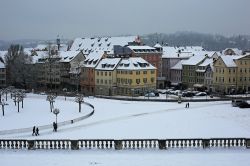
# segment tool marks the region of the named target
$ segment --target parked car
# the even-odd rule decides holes
[[[241,101],[243,102],[239,103],[239,107],[242,108],[250,108],[250,104],[249,104],[245,101]]]
[[[195,95],[198,96],[206,96],[208,94],[205,92],[199,92]]]
[[[155,97],[155,94],[152,92],[148,93],[147,94],[146,92],[145,97]]]
[[[235,99],[233,100],[232,101],[232,106],[235,107],[239,107],[240,103],[242,103],[244,101],[240,99]]]
[[[182,95],[182,97],[193,97],[195,94],[189,91],[185,92],[183,92]]]

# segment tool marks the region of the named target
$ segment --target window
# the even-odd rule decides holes
[[[107,76],[107,72],[105,72],[105,76]]]
[[[136,83],[139,84],[140,84],[140,79],[136,79]]]
[[[136,71],[136,75],[140,75],[140,71]]]
[[[146,83],[147,83],[147,78],[143,78],[143,82]]]
[[[153,77],[152,76],[151,81],[153,84],[155,79]]]
[[[153,70],[151,70],[151,74],[154,74],[156,72]]]
[[[103,72],[101,72],[101,76],[103,76]]]
[[[99,79],[97,79],[97,83],[99,84]]]
[[[105,80],[105,84],[107,84],[107,80]]]
[[[109,72],[109,76],[111,76],[111,72]]]
[[[129,79],[128,82],[130,84],[132,84],[132,79]]]
[[[147,74],[147,71],[143,71],[143,74]]]

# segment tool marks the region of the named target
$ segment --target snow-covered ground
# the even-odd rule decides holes
[[[85,101],[95,105],[95,111],[94,115],[82,121],[58,128],[58,133],[52,132],[52,129],[40,131],[40,136],[31,136],[31,132],[4,135],[0,135],[0,139],[12,138],[17,139],[84,139],[91,138],[95,139],[100,138],[123,139],[128,138],[153,138],[157,139],[176,138],[203,138],[226,137],[250,137],[250,109],[243,109],[232,107],[230,101],[218,102],[190,103],[190,108],[185,108],[186,103],[156,102],[147,102],[123,101],[95,98],[85,98]],[[165,150],[161,151],[157,150],[113,151],[84,150],[74,151],[47,151],[39,150],[33,151],[13,150],[0,150],[1,161],[0,165],[27,165],[31,159],[33,165],[119,165],[197,165],[249,165],[250,161],[250,150],[244,149],[213,149],[203,150]],[[55,115],[49,111],[49,105],[45,95],[40,95],[28,94],[24,102],[24,108],[20,108],[20,113],[17,113],[17,108],[9,97],[8,102],[9,106],[5,106],[5,116],[0,118],[0,130],[6,130],[50,124],[55,120]],[[61,110],[57,120],[60,122],[82,116],[90,112],[92,109],[84,105],[80,114],[78,111],[78,104],[74,102],[74,98],[68,98],[65,102],[64,97],[57,97],[54,105]]]

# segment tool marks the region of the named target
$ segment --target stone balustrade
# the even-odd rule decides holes
[[[73,150],[86,149],[113,149],[117,150],[136,149],[163,149],[186,148],[199,148],[203,149],[208,148],[234,148],[232,147],[245,148],[250,149],[250,139],[242,138],[212,138],[210,139],[159,139],[161,140],[155,139],[131,139],[117,140],[109,139],[73,140],[6,140],[0,140],[0,149],[26,149],[30,150],[41,149],[69,149]]]

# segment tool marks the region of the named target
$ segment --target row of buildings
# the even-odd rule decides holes
[[[222,52],[208,51],[199,46],[179,47],[173,47],[157,44],[153,47],[143,45],[139,36],[129,36],[125,37],[78,38],[69,46],[61,44],[58,39],[56,45],[40,45],[35,48],[25,49],[25,53],[32,57],[32,63],[28,64],[31,71],[35,71],[34,79],[26,83],[31,88],[36,88],[42,90],[50,89],[59,90],[77,90],[89,95],[101,94],[106,95],[138,95],[143,94],[158,88],[164,88],[172,86],[177,86],[180,88],[190,88],[229,93],[236,91],[242,92],[245,91],[250,91],[250,56],[246,51],[245,53],[237,49],[226,49]],[[4,62],[0,67],[0,86],[6,86],[6,72],[4,69]],[[0,52],[2,58],[6,52]]]

